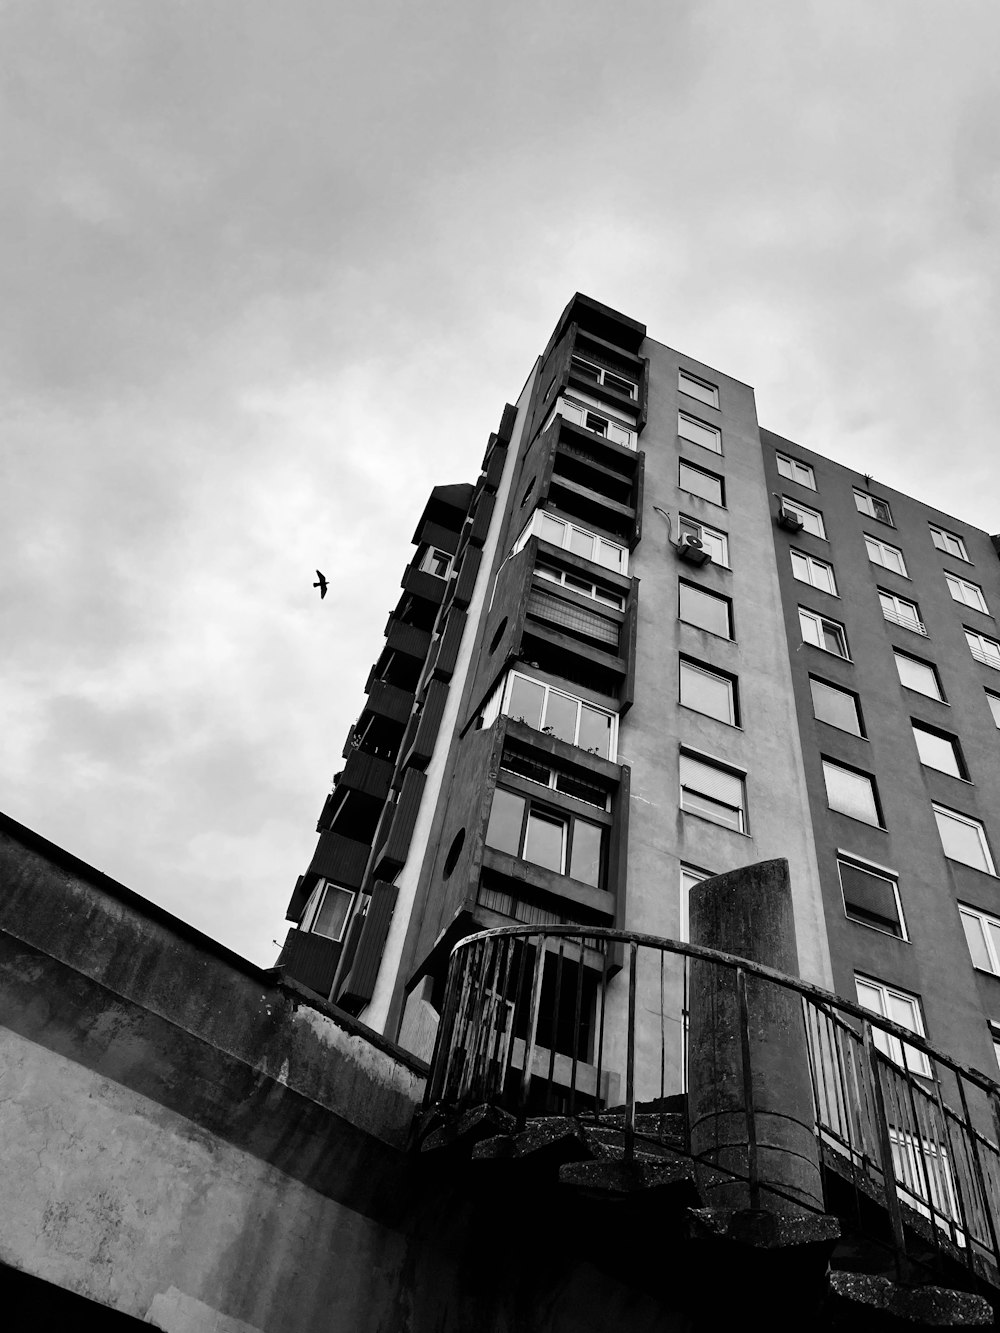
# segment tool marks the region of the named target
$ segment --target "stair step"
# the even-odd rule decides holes
[[[658,1189],[683,1189],[694,1201],[696,1197],[692,1163],[684,1160],[665,1161],[636,1159],[629,1163],[606,1160],[568,1163],[559,1168],[560,1183],[593,1192],[624,1197],[632,1194]]]

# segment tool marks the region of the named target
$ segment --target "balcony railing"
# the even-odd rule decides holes
[[[728,990],[738,1022],[732,1035],[744,1096],[725,1108],[745,1117],[747,1153],[741,1170],[711,1158],[712,1173],[747,1183],[753,1208],[775,1188],[760,1185],[754,1105],[763,1075],[752,1053],[763,1039],[803,1053],[799,1075],[812,1094],[806,1117],[822,1172],[826,1212],[880,1215],[878,1244],[894,1249],[899,1272],[941,1254],[970,1270],[970,1280],[1000,1285],[1000,1148],[1000,1084],[954,1061],[921,1037],[832,993],[759,965],[695,945],[610,929],[567,927],[514,927],[482,932],[459,943],[453,951],[427,1094],[428,1107],[457,1111],[488,1104],[514,1113],[522,1127],[529,1116],[556,1112],[576,1119],[582,1127],[618,1132],[625,1162],[668,1147],[693,1159],[695,1170],[705,1168],[687,1126],[679,1143],[670,1094],[687,1092],[698,1009],[691,1001],[709,986]],[[772,1033],[761,1028],[780,1004],[792,1026]]]
[[[884,619],[901,627],[924,636],[928,633],[925,625],[917,617],[904,615],[883,606],[882,610]]]

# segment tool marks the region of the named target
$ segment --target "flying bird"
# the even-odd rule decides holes
[[[312,585],[312,587],[320,589],[320,595],[321,599],[325,598],[328,586],[328,582],[322,572],[317,569],[316,572],[319,580]]]

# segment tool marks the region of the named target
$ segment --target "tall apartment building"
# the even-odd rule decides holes
[[[609,926],[684,939],[687,891],[702,878],[775,856],[790,862],[799,974],[926,1036],[956,1060],[995,1075],[1000,1018],[1000,897],[993,848],[1000,850],[1000,563],[989,535],[759,427],[751,387],[647,337],[645,326],[578,293],[568,305],[515,404],[506,406],[475,483],[435,487],[414,530],[415,553],[367,684],[368,700],[344,747],[345,763],[320,814],[318,847],[287,908],[292,927],[279,960],[288,974],[426,1059],[433,1045],[449,951],[475,929],[516,923]],[[615,970],[583,953],[585,1005],[614,1002]],[[555,978],[546,975],[543,1003],[554,1003]],[[680,1032],[669,1060],[680,1069]]]

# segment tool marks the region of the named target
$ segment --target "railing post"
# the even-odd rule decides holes
[[[537,1039],[537,1031],[546,952],[545,935],[536,936],[534,969],[533,973],[528,1031],[526,1037],[520,1101],[520,1120],[523,1125],[526,1113],[532,1076],[532,1070]],[[530,947],[526,939],[526,947]]]
[[[635,1023],[636,1001],[636,980],[638,947],[634,939],[629,946],[629,970],[628,1013],[626,1066],[626,1110],[624,1128],[624,1161],[631,1162],[634,1157],[635,1125]]]
[[[889,1132],[877,1054],[872,1039],[870,1022],[864,1019],[862,1030],[867,1066],[871,1082],[876,1112],[876,1125],[879,1141],[885,1202],[890,1221],[893,1238],[897,1279],[901,1284],[909,1280],[909,1265],[906,1252],[901,1209],[896,1184]]]
[[[753,1076],[749,1030],[749,1014],[747,998],[746,973],[739,967],[736,972],[736,985],[738,1002],[744,1106],[747,1141],[747,1169],[749,1188],[749,1201],[751,1209],[758,1210],[760,1206],[759,1170],[753,1088]]]

